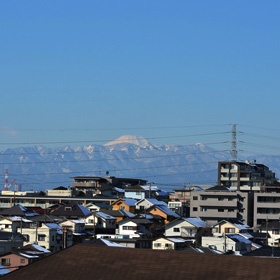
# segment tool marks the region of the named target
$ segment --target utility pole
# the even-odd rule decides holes
[[[224,232],[224,246],[225,250],[224,250],[226,254],[227,250],[227,246],[226,239],[226,235]]]

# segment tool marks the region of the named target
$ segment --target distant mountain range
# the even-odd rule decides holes
[[[104,145],[93,145],[77,147],[66,146],[61,148],[49,148],[42,146],[38,146],[8,149],[0,153],[0,173],[0,189],[4,190],[4,181],[5,169],[8,169],[10,182],[16,178],[16,184],[21,185],[23,190],[38,190],[52,189],[59,186],[70,186],[73,180],[69,177],[82,176],[106,176],[106,172],[109,171],[109,176],[146,179],[150,182],[153,182],[161,188],[169,191],[175,188],[180,188],[190,183],[195,184],[215,184],[217,180],[217,171],[218,161],[228,160],[229,156],[228,152],[220,152],[202,144],[198,144],[190,146],[178,145],[152,145],[145,138],[126,135]],[[253,157],[260,163],[264,163],[272,170],[280,175],[280,156],[262,156],[260,157]]]

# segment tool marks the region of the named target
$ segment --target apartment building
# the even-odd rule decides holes
[[[276,180],[275,175],[268,167],[262,164],[257,164],[256,162],[252,163],[248,162],[230,162],[224,161],[218,163],[218,185],[221,185],[229,187],[235,190],[242,191],[260,191],[267,185],[273,184]]]
[[[191,192],[190,211],[190,216],[199,218],[211,225],[213,225],[223,220],[238,220],[250,226],[254,225],[253,224],[253,193],[241,192],[235,191],[231,189],[224,186],[219,186],[217,185],[204,191],[196,192]]]
[[[266,224],[267,222],[274,221],[279,221],[280,217],[280,193],[255,193],[254,198],[254,227],[257,227]]]

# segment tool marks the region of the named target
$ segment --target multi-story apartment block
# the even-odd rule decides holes
[[[252,163],[248,162],[229,162],[225,161],[218,163],[218,185],[221,185],[229,187],[235,190],[242,191],[258,191],[262,190],[265,185],[270,185],[276,181],[275,174],[266,166],[262,164],[257,164],[256,162]]]
[[[213,225],[223,220],[238,220],[252,227],[253,221],[253,193],[244,193],[235,191],[224,186],[215,186],[204,191],[196,192],[191,192],[190,211],[190,216],[199,218],[211,225]]]
[[[254,198],[254,227],[257,227],[265,224],[270,221],[279,221],[280,217],[280,193],[255,193]]]

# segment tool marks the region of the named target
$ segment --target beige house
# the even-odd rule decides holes
[[[163,238],[159,238],[153,241],[152,245],[152,249],[159,250],[175,250],[183,248],[188,246],[188,245],[192,243],[192,240],[187,240],[182,238],[176,237],[171,238],[167,238],[161,237]]]
[[[213,226],[212,230],[213,236],[218,235],[232,233],[230,234],[237,233],[247,232],[250,227],[247,225],[240,223],[242,222],[237,222],[235,223],[224,220],[220,222],[217,225]]]

